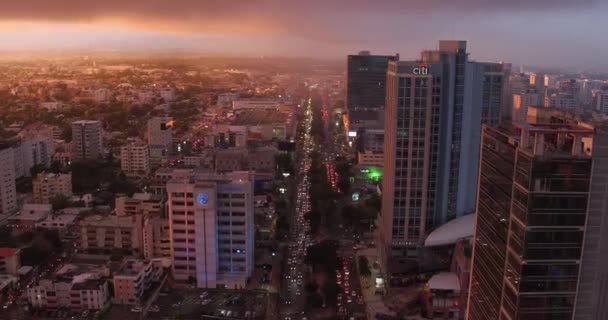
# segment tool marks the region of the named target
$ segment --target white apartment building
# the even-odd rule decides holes
[[[174,179],[167,183],[169,221],[171,236],[171,253],[173,261],[173,275],[177,282],[195,282],[198,288],[212,288],[221,287],[233,289],[246,287],[247,279],[252,275],[253,265],[254,233],[254,213],[253,194],[254,176],[253,172],[239,171],[226,174],[194,174],[188,178]]]
[[[141,143],[130,143],[121,147],[121,169],[127,176],[132,177],[140,177],[148,175],[150,171],[150,150],[148,145]]]
[[[96,159],[102,157],[103,145],[102,141],[103,133],[102,125],[100,121],[86,120],[72,122],[72,130],[73,160],[81,160]]]
[[[110,294],[107,280],[94,278],[89,275],[81,275],[73,277],[69,276],[65,277],[61,276],[56,279],[41,279],[37,285],[27,288],[27,298],[32,307],[52,310],[60,308],[68,308],[75,311],[84,310],[100,310],[109,302]]]
[[[15,212],[18,208],[16,187],[15,178],[14,152],[12,148],[8,146],[2,146],[0,149],[0,214],[7,214]]]
[[[69,198],[72,196],[72,179],[71,172],[66,174],[41,172],[32,180],[33,190],[33,202],[37,204],[49,204],[57,196],[63,195]]]
[[[150,158],[160,158],[168,155],[172,152],[173,140],[172,130],[173,122],[172,118],[168,117],[153,117],[148,121],[147,130],[147,141],[149,145],[150,153]]]
[[[37,136],[33,137],[23,137],[20,142],[13,147],[15,166],[15,174],[17,178],[25,176],[27,177],[31,176],[30,169],[36,165],[41,165],[46,168],[50,167],[52,150],[52,144],[48,137],[42,136]]]

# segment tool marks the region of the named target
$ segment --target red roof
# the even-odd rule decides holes
[[[15,255],[17,251],[17,249],[13,248],[0,248],[0,257],[4,258],[6,257],[10,257]]]

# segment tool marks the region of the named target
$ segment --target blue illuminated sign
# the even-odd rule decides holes
[[[196,198],[198,203],[202,205],[204,205],[208,203],[209,198],[207,194],[203,193],[199,193]]]

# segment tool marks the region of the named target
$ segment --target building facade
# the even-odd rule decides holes
[[[371,55],[369,51],[363,51],[356,55],[349,55],[347,59],[347,90],[346,105],[348,109],[379,109],[383,107],[385,103],[386,88],[385,87],[387,70],[389,61],[399,60],[398,56]]]
[[[81,241],[79,245],[81,249],[89,252],[106,253],[110,253],[120,251],[126,254],[132,254],[137,256],[143,254],[143,215],[135,215],[133,216],[91,216],[86,218],[80,222],[80,227]]]
[[[149,145],[141,143],[130,143],[121,147],[121,169],[127,176],[132,177],[140,177],[147,176],[150,172],[150,150]]]
[[[150,153],[150,157],[157,159],[170,155],[173,150],[173,136],[172,132],[173,122],[172,118],[168,117],[153,117],[148,121],[147,130],[147,141],[149,145]]]
[[[16,212],[18,207],[15,177],[15,170],[13,149],[9,146],[5,145],[6,146],[0,146],[0,213],[5,214]]]
[[[593,306],[596,301],[604,298],[581,294],[581,290],[600,290],[597,284],[597,262],[605,259],[598,258],[600,225],[588,225],[593,220],[601,217],[600,209],[592,205],[596,200],[606,201],[605,187],[592,181],[599,179],[604,182],[607,175],[608,137],[589,124],[563,120],[554,116],[530,117],[531,123],[508,126],[484,126],[479,175],[477,217],[467,315],[467,319],[572,319],[579,305]],[[585,253],[593,254],[591,263],[585,261]],[[601,319],[596,316],[584,317],[578,319]],[[532,108],[540,112],[545,113],[541,108]],[[587,315],[594,314],[589,307]],[[589,272],[583,272],[586,266]]]
[[[381,222],[381,245],[384,258],[395,256],[416,256],[418,247],[422,242],[428,230],[474,210],[481,122],[498,123],[502,114],[505,80],[509,68],[501,64],[474,62],[469,61],[465,41],[440,41],[438,50],[422,52],[420,61],[388,62],[385,120],[383,199]]]
[[[72,196],[72,177],[71,172],[66,174],[60,173],[51,173],[41,172],[32,180],[33,190],[33,202],[37,204],[50,204],[55,197],[64,196],[68,198]]]
[[[179,282],[191,282],[202,288],[224,287],[229,289],[244,288],[253,271],[253,260],[254,238],[253,174],[249,172],[235,172],[224,175],[208,174],[197,174],[184,179],[173,179],[167,183],[168,207],[171,238],[171,253],[173,260],[173,276]]]
[[[72,158],[75,160],[87,160],[100,158],[103,154],[103,130],[101,121],[87,120],[80,120],[72,123],[72,136],[73,154]]]

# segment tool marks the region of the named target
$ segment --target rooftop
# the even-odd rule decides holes
[[[431,290],[447,290],[460,291],[460,283],[458,277],[455,273],[449,272],[442,272],[435,275],[428,281],[428,285]]]
[[[473,237],[475,224],[475,214],[468,214],[452,220],[431,232],[427,237],[425,241],[425,246],[429,247],[455,244],[458,240]]]

